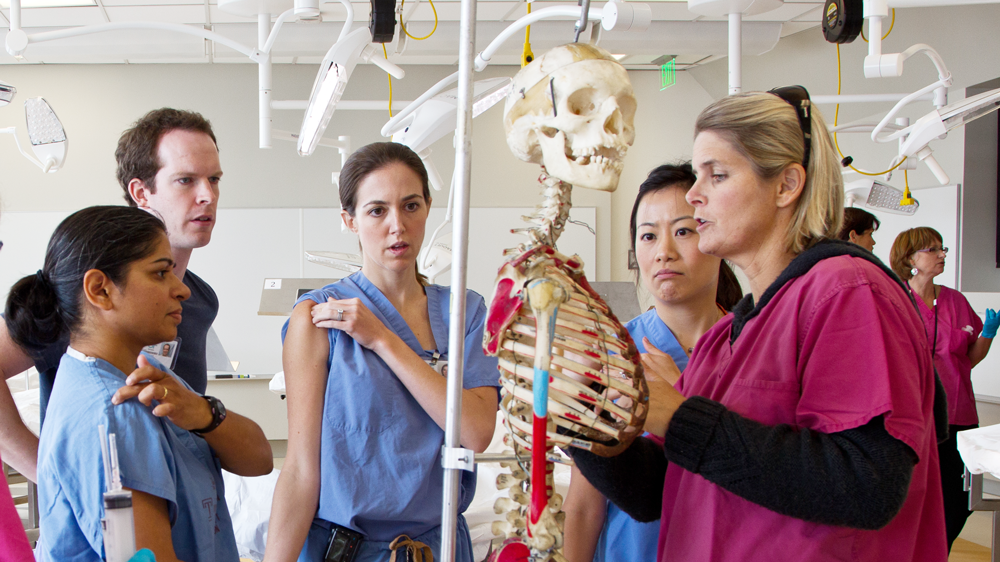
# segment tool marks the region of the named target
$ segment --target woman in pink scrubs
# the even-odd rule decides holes
[[[968,497],[963,484],[964,464],[957,450],[956,432],[978,427],[978,418],[971,380],[971,371],[988,353],[1000,321],[995,311],[987,308],[985,326],[963,295],[957,291],[934,283],[933,279],[943,272],[948,248],[944,247],[941,234],[929,227],[918,227],[900,233],[895,240],[890,255],[890,262],[893,269],[906,283],[918,304],[932,348],[934,364],[946,392],[948,404],[949,438],[938,446],[949,552],[971,512],[968,508]]]
[[[735,262],[748,277],[751,293],[701,338],[676,388],[649,378],[651,404],[645,430],[664,439],[662,453],[647,439],[638,439],[622,455],[606,460],[584,452],[572,452],[582,473],[613,502],[638,520],[661,518],[658,559],[687,561],[947,561],[935,428],[936,383],[930,349],[917,308],[901,281],[873,255],[855,245],[835,240],[843,215],[843,187],[840,170],[824,120],[811,106],[804,88],[790,87],[771,92],[729,96],[709,105],[697,119],[692,162],[698,179],[686,197],[695,209],[700,251]]]

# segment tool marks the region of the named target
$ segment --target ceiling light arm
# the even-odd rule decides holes
[[[871,137],[874,142],[882,143],[886,143],[894,141],[908,133],[908,129],[899,130],[894,133],[883,136],[879,136],[880,134],[894,118],[897,113],[904,107],[918,98],[942,87],[947,88],[951,83],[950,74],[946,80],[939,80],[919,90],[908,95],[899,101],[882,119],[876,126],[871,133]]]
[[[21,145],[16,133],[16,127],[12,127],[0,128],[0,134],[10,134],[14,139],[19,152],[28,160],[40,168],[43,172],[48,173],[50,168],[55,164],[54,159],[50,158],[44,163],[41,162],[33,156],[26,152]]]
[[[10,37],[15,34],[13,29],[9,32],[6,44],[8,52],[13,56],[21,56],[27,44],[119,30],[150,29],[176,32],[210,40],[230,48],[245,55],[255,62],[259,62],[265,58],[266,54],[257,49],[250,48],[240,43],[215,32],[195,27],[179,24],[160,22],[113,22],[38,33],[24,36],[24,47],[17,43],[12,45]],[[11,12],[15,12],[13,3],[18,0],[12,0]],[[14,19],[12,16],[11,21],[13,26]]]
[[[341,4],[345,7],[347,14],[340,33],[337,40],[338,43],[343,40],[351,30],[355,16],[353,6],[349,0],[339,0]]]
[[[482,71],[489,63],[492,57],[496,52],[509,38],[523,30],[527,26],[544,19],[559,17],[570,17],[575,18],[580,15],[580,9],[576,7],[562,7],[556,6],[541,9],[521,17],[504,30],[482,51],[478,54],[475,60],[475,71]],[[588,20],[601,20],[605,11],[601,8],[591,8],[588,14]]]
[[[259,49],[265,54],[269,54],[272,48],[278,34],[282,26],[286,21],[297,17],[295,14],[296,8],[292,8],[280,14],[277,18],[267,37],[266,42]],[[269,24],[269,14],[260,14],[263,15],[267,15]]]
[[[559,17],[576,17],[580,11],[578,7],[561,7],[555,6],[541,9],[521,17],[499,34],[475,59],[475,71],[481,71],[488,65],[491,58],[504,42],[528,26],[544,19]],[[444,91],[458,80],[458,71],[442,79],[387,122],[381,130],[382,137],[391,137],[394,131],[398,129],[400,124],[425,102]],[[590,19],[602,19],[603,13],[602,8],[592,8],[589,13]]]

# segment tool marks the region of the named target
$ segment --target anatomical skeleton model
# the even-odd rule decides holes
[[[527,234],[529,241],[505,252],[506,261],[499,271],[489,311],[483,344],[488,354],[499,356],[506,444],[512,447],[517,460],[501,464],[512,471],[497,478],[498,489],[510,489],[509,497],[499,499],[493,509],[506,520],[494,522],[493,532],[508,539],[494,557],[497,562],[520,560],[562,560],[562,499],[552,489],[552,462],[559,459],[551,447],[578,447],[607,457],[620,453],[640,433],[646,416],[647,392],[637,351],[627,331],[585,279],[581,259],[562,255],[554,248],[569,216],[572,185],[612,192],[617,186],[625,153],[634,140],[635,99],[626,71],[608,52],[587,44],[570,44],[552,49],[516,74],[506,102],[504,122],[509,147],[520,159],[541,164],[544,201],[527,220],[534,226],[516,230]]]

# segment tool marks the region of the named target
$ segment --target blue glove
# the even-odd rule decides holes
[[[987,308],[985,312],[985,320],[982,333],[982,337],[989,338],[993,338],[995,337],[1000,326],[1000,316],[994,309]]]
[[[154,554],[151,550],[147,549],[141,549],[133,555],[129,562],[155,562],[155,558]]]

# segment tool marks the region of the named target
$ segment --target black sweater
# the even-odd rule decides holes
[[[736,495],[781,514],[817,523],[875,530],[888,524],[904,504],[917,455],[910,447],[888,434],[881,415],[860,427],[831,434],[784,425],[768,426],[732,412],[717,402],[698,396],[687,399],[673,416],[662,448],[650,439],[639,438],[618,457],[603,458],[581,450],[569,450],[580,471],[607,498],[637,521],[648,522],[661,518],[663,486],[668,461],[699,475]],[[822,259],[847,254],[873,262],[902,286],[902,282],[870,253],[853,244],[825,240],[797,256],[755,305],[749,294],[734,308],[731,342],[737,339],[744,325],[764,307],[784,284],[804,274]],[[935,420],[939,441],[947,435],[947,406],[940,380],[936,381]]]

